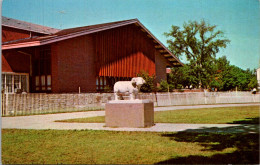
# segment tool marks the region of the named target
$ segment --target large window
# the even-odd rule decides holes
[[[128,77],[106,77],[100,76],[102,77],[96,77],[96,91],[99,92],[111,92],[113,91],[113,87],[116,82],[119,81],[129,81],[132,79]]]
[[[96,90],[99,91],[104,91],[107,87],[107,80],[106,79],[108,78],[104,77],[97,77],[96,80]]]
[[[51,91],[51,52],[49,47],[45,47],[41,48],[39,53],[35,58],[34,71],[35,71],[34,75],[34,79],[35,91],[38,92],[42,92]]]
[[[2,88],[4,91],[4,93],[10,93],[25,92],[29,92],[29,74],[23,73],[3,73],[2,76]]]

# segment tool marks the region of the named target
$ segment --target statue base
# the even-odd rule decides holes
[[[108,102],[105,106],[105,122],[107,127],[128,127],[139,128],[150,127],[154,125],[154,104],[148,100],[115,100]]]

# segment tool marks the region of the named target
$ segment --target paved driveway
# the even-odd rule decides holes
[[[149,128],[111,128],[105,127],[105,123],[67,123],[55,122],[53,121],[60,120],[76,118],[81,118],[99,116],[104,116],[106,112],[102,111],[89,111],[87,112],[79,112],[71,113],[53,114],[37,115],[29,116],[7,117],[2,117],[2,128],[29,129],[51,129],[66,130],[83,129],[102,130],[125,131],[141,131],[164,132],[192,131],[202,132],[200,131],[215,132],[259,132],[259,125],[231,124],[176,124],[158,123],[154,126]],[[260,104],[223,104],[221,105],[207,105],[185,106],[161,107],[156,107],[154,111],[177,110],[184,109],[205,108],[238,106],[259,105],[260,107]]]

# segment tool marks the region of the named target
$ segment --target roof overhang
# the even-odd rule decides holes
[[[117,23],[111,25],[107,25],[102,27],[97,27],[90,29],[72,33],[59,36],[54,34],[52,35],[45,36],[36,38],[36,40],[35,41],[31,41],[16,43],[11,43],[2,45],[2,50],[14,49],[18,48],[31,47],[44,45],[49,44],[60,41],[77,37],[102,31],[123,26],[125,26],[131,24],[135,24],[136,26],[140,26],[142,31],[146,33],[149,38],[153,40],[155,47],[164,57],[168,62],[168,66],[174,67],[179,66],[183,66],[183,63],[158,40],[138,19],[131,19],[133,20],[129,20]]]
[[[27,42],[17,43],[2,45],[2,50],[14,49],[19,48],[29,47],[38,46],[42,45],[40,41],[33,41],[31,42]]]
[[[12,28],[16,29],[23,30],[31,32],[39,33],[49,35],[49,34],[53,34],[61,30],[57,29],[41,25],[28,22],[15,19],[6,17],[5,16],[1,16],[2,22],[2,26],[5,27]]]
[[[173,67],[184,66],[184,65],[173,53],[169,51],[167,47],[163,46],[165,45],[163,44],[148,30],[140,21],[136,19],[136,20],[138,24],[135,25],[139,25],[141,26],[143,30],[141,31],[148,33],[148,37],[153,39],[153,41],[155,44],[155,48],[159,51],[161,55],[163,55],[165,59],[169,61],[167,68],[168,67]]]
[[[127,25],[135,23],[135,21],[130,21],[126,22],[120,23],[113,25],[109,25],[105,27],[99,27],[88,30],[81,31],[73,33],[60,36],[54,35],[50,35],[36,38],[40,40],[36,41],[30,41],[26,42],[14,43],[6,44],[2,45],[2,50],[12,49],[19,48],[27,47],[38,46],[49,44],[60,41],[77,37],[89,34],[106,30],[113,28],[117,28],[118,27]]]
[[[47,35],[51,33],[40,31],[39,31],[32,29],[28,29],[30,30],[22,28],[9,25],[5,24],[3,24],[1,25],[9,28],[12,28],[21,30],[34,32],[37,33],[46,34]]]

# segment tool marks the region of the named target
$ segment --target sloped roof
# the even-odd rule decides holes
[[[141,23],[138,19],[129,19],[131,20],[127,20],[115,22],[100,24],[88,26],[73,28],[61,30],[54,34],[39,37],[20,41],[12,43],[4,44],[2,46],[2,50],[9,49],[27,47],[37,46],[44,45],[76,37],[82,36],[87,34],[91,34],[97,32],[106,30],[123,26],[131,24],[135,24],[136,26],[140,26],[142,31],[146,33],[148,37],[152,39],[155,45],[155,47],[169,62],[172,66],[183,66],[183,65],[180,60],[167,49],[147,28],[143,25]]]
[[[93,25],[80,27],[73,28],[61,30],[58,32],[54,34],[57,35],[64,35],[72,33],[79,32],[87,30],[95,29],[96,28],[109,27],[109,26],[118,24],[123,23],[131,22],[133,20],[123,20],[125,21],[121,21],[106,23]]]
[[[57,29],[40,25],[35,24],[23,21],[10,18],[2,16],[2,26],[4,26],[18,29],[30,31],[44,34],[53,34],[59,31],[59,29]]]

